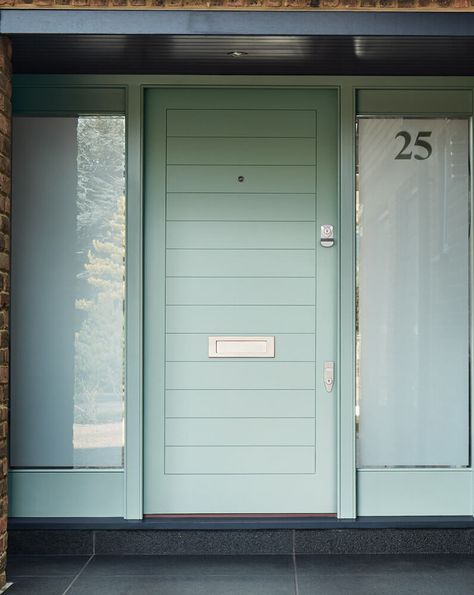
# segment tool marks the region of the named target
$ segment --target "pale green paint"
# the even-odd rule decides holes
[[[315,411],[314,390],[267,390],[260,390],[255,393],[244,390],[223,390],[175,390],[166,392],[166,411],[169,418],[197,417],[199,415],[210,418],[215,417],[219,418],[234,417],[262,418],[266,416],[270,407],[275,418],[284,417],[314,417]]]
[[[166,315],[166,330],[171,333],[244,334],[274,335],[280,333],[313,333],[315,329],[314,306],[247,306],[243,309],[236,310],[233,306],[169,306]]]
[[[66,87],[35,87],[33,93],[31,87],[24,88],[14,85],[12,101],[16,114],[47,114],[52,115],[56,113],[109,114],[123,114],[126,109],[126,88]]]
[[[338,470],[337,512],[339,518],[355,518],[357,514],[356,505],[356,487],[355,376],[355,250],[355,92],[351,85],[341,91],[340,120],[341,149],[340,158],[340,206],[339,213],[340,247],[338,306],[338,366],[336,370],[339,385],[337,450]]]
[[[430,90],[418,90],[400,89],[388,90],[364,89],[357,92],[357,113],[361,115],[366,114],[370,115],[381,114],[406,114],[410,115],[423,114],[465,114],[470,115],[472,111],[472,92],[467,90],[460,91],[456,90],[438,90],[434,93]]]
[[[302,390],[315,388],[315,371],[313,362],[273,362],[271,366],[265,362],[253,360],[244,362],[238,361],[229,362],[224,359],[205,362],[166,362],[167,387],[169,390],[180,389],[196,390],[209,389],[231,389],[229,388],[254,390],[275,389],[291,389]]]
[[[179,350],[180,341],[196,334],[257,334],[294,333],[314,338],[315,321],[321,331],[317,363],[321,370],[324,359],[335,359],[335,290],[337,250],[329,251],[317,247],[318,261],[304,259],[309,278],[285,277],[292,249],[301,255],[317,246],[315,213],[307,195],[317,189],[318,206],[333,222],[337,203],[336,93],[332,92],[282,91],[202,91],[184,94],[171,91],[148,94],[146,105],[147,138],[146,203],[153,202],[154,215],[165,218],[164,195],[167,190],[167,212],[166,239],[171,264],[167,271],[166,332],[173,335],[174,348],[166,366],[166,411],[159,410],[164,378],[153,375],[163,348],[154,293],[146,291],[146,319],[154,321],[145,332],[147,358],[156,364],[146,368],[146,419],[150,421],[150,434],[145,433],[145,452],[159,453],[165,443],[164,457],[152,457],[146,469],[145,511],[150,512],[271,512],[277,510],[331,512],[335,510],[334,456],[335,398],[324,391],[322,381],[318,383],[316,421],[313,406],[307,419],[273,419],[274,411],[268,395],[280,393],[279,402],[294,388],[308,410],[307,395],[319,377],[314,362],[300,349],[304,361],[206,360],[207,343],[197,338],[190,349]],[[202,165],[168,165],[166,187],[156,170],[163,168],[165,109],[168,115],[167,128],[168,135],[232,136],[226,139],[231,146],[235,136],[249,134],[255,137],[296,135],[294,126],[288,133],[287,116],[298,124],[299,110],[303,112],[301,135],[315,135],[310,126],[318,112],[318,177],[312,165],[209,165],[207,157]],[[256,402],[261,391],[265,397],[259,405],[261,420],[251,420],[248,412],[236,419],[192,419],[180,412],[193,396],[196,400],[194,410],[200,418],[209,408],[210,391],[224,396],[244,390],[251,391]],[[198,251],[217,252],[221,269],[229,251],[231,267],[236,253],[243,278],[231,279],[229,274],[196,277],[191,270]],[[192,201],[204,199],[206,206],[210,192],[225,197],[218,207],[219,213],[208,220],[194,221],[173,198],[182,201],[184,192],[186,204],[199,211]],[[291,197],[303,192],[303,221],[296,220],[280,196],[276,202],[275,217],[268,194],[291,192]],[[146,213],[146,266],[153,267],[158,249],[156,222]],[[260,221],[247,221],[254,207],[248,195],[263,192]],[[265,258],[273,250],[286,254],[281,269],[273,254],[270,260],[275,279],[265,269]],[[315,272],[325,285],[318,297],[322,306],[315,319]],[[195,162],[199,144],[194,141],[182,161]],[[251,249],[264,252],[257,262],[261,279],[249,259]],[[192,274],[177,277],[176,256],[185,267]],[[261,478],[280,472],[277,485]],[[217,509],[208,494],[221,493]],[[175,397],[179,400],[174,410],[181,419],[170,419]],[[232,215],[225,210],[232,202],[229,193],[235,193]],[[194,474],[210,474],[204,485]],[[193,351],[199,350],[198,361],[182,361],[194,357]],[[263,215],[265,206],[269,217],[277,221],[266,221]],[[223,486],[218,474],[226,474],[227,480]],[[242,408],[233,400],[236,416]],[[153,287],[159,287],[155,268]],[[315,429],[320,448],[314,448]],[[210,442],[221,442],[221,446],[204,446]],[[186,132],[178,127],[187,120]],[[289,222],[282,217],[282,210],[289,215]],[[291,473],[291,485],[283,476]],[[169,418],[163,428],[163,413]],[[187,101],[194,109],[183,108]],[[210,104],[215,110],[201,109]]]
[[[167,242],[167,248],[214,249],[296,249],[314,249],[315,235],[315,224],[311,222],[248,222],[243,226],[237,222],[226,221],[217,223],[204,221],[192,222],[179,222],[171,221],[166,224]]]
[[[313,474],[315,470],[315,448],[311,446],[297,446],[289,448],[288,446],[265,446],[253,447],[249,446],[211,447],[182,446],[178,447],[166,447],[165,474],[170,475],[178,474],[185,475],[199,474],[206,475],[218,474],[227,477],[229,487],[240,479],[240,483],[248,485],[254,483],[255,492],[246,494],[246,500],[251,507],[249,511],[255,511],[255,499],[262,500],[258,493],[262,491],[262,484],[267,475],[274,474],[288,475]],[[220,491],[221,501],[214,510],[221,511],[232,502],[233,510],[248,512],[243,507],[243,502],[236,503],[231,489]],[[293,511],[294,504],[288,496],[298,483],[287,477],[283,483],[280,478],[280,490],[283,485],[287,486],[286,496],[282,510]],[[205,506],[205,510],[211,510],[196,494],[189,504],[191,510],[199,510]],[[219,484],[208,478],[206,493],[219,489]],[[243,481],[238,476],[260,475],[260,482]],[[188,495],[178,491],[181,507],[189,499]],[[273,509],[273,503],[269,501],[265,503],[265,508]],[[194,492],[194,486],[197,482],[193,481],[193,489],[189,490],[189,480],[186,492]],[[209,482],[212,481],[213,489],[209,490]],[[272,493],[267,487],[265,496]],[[176,504],[170,501],[169,505],[175,508]],[[226,498],[222,499],[222,493],[226,494]],[[205,493],[203,498],[207,500]]]
[[[126,281],[126,368],[125,437],[124,468],[125,466],[124,515],[126,519],[140,519],[143,515],[143,371],[143,319],[142,312],[143,290],[143,226],[142,189],[142,147],[143,143],[142,124],[142,89],[137,85],[128,87],[127,100],[127,170]]]
[[[140,95],[143,87],[206,88],[259,88],[266,85],[270,94],[272,89],[295,88],[308,89],[330,87],[340,89],[341,107],[341,157],[340,182],[341,198],[340,241],[341,259],[339,313],[340,328],[338,381],[341,395],[338,408],[338,517],[343,518],[354,518],[356,509],[354,424],[354,343],[353,339],[354,317],[354,277],[353,270],[354,256],[353,235],[354,157],[354,97],[356,88],[366,89],[461,90],[472,93],[474,79],[470,77],[382,77],[242,76],[134,75],[130,76],[112,75],[14,75],[15,98],[20,88],[24,97],[32,97],[32,107],[38,107],[33,95],[43,88],[48,89],[46,112],[50,105],[48,97],[55,88],[128,88],[129,144],[129,190],[139,193],[141,178],[141,145],[139,135],[142,123]],[[141,348],[138,340],[141,318],[140,300],[133,304],[127,303],[127,316],[134,315],[127,329],[135,336],[128,348],[127,387],[134,387],[128,397],[127,437],[128,447],[126,451],[127,473],[127,510],[132,511],[128,518],[139,518],[141,507],[141,413],[139,408],[140,394]],[[140,269],[136,249],[142,243],[138,242],[136,246],[128,249],[127,260],[133,263],[134,270],[128,273],[128,280],[140,278]],[[139,212],[130,210],[127,233],[141,239]],[[283,505],[275,482],[272,502],[275,512],[282,512]],[[220,498],[217,493],[207,494],[210,509],[217,508]],[[236,502],[245,502],[245,495],[236,485]],[[164,300],[159,287],[155,287],[157,307]],[[217,403],[221,391],[204,392]],[[134,283],[134,296],[139,293],[139,283]],[[63,111],[70,113],[78,110],[63,106]],[[159,249],[163,235],[153,245]],[[203,490],[205,486],[197,484],[196,491]],[[237,403],[229,402],[229,407],[238,407]],[[189,396],[186,390],[182,395],[183,400]],[[153,372],[159,379],[160,369]],[[474,407],[473,414],[471,427],[474,427]],[[224,476],[220,479],[225,483],[228,479]],[[31,110],[24,104],[26,113]],[[160,318],[159,312],[153,316]]]
[[[218,194],[174,193],[171,200],[167,200],[167,210],[168,220],[211,221],[215,220],[279,221],[309,221],[315,219],[315,204],[314,193],[297,195],[280,193],[276,194]]]
[[[253,103],[242,103],[241,107],[246,109],[238,110],[239,105],[235,104],[232,108],[223,109],[213,108],[174,109],[169,109],[167,132],[170,137],[176,136],[217,137],[253,137],[258,130],[258,137],[314,137],[316,128],[315,110],[290,110],[281,105],[275,111],[271,110],[271,97],[268,97],[268,91],[262,90],[261,94],[263,101],[262,107],[255,109]],[[217,89],[214,93],[216,98],[216,104],[226,91]],[[236,99],[240,94],[245,98],[241,91],[235,91]],[[285,117],[282,118],[281,109],[285,109]],[[291,102],[291,90],[287,95]],[[232,109],[231,118],[228,110]],[[265,97],[265,93],[269,100]]]
[[[219,252],[203,249],[197,251],[189,249],[176,249],[167,251],[167,273],[168,277],[178,276],[183,277],[223,277],[228,276],[265,277],[308,277],[314,275],[315,265],[315,255],[314,250],[300,250],[296,249],[288,250],[240,250],[236,249]]]
[[[195,505],[196,499],[205,500],[210,514],[214,511],[218,510],[225,514],[231,514],[236,510],[241,510],[245,513],[252,513],[254,506],[253,498],[261,483],[261,476],[257,474],[246,474],[244,483],[241,475],[216,474],[212,476],[214,489],[209,491],[209,483],[207,474],[197,474],[193,476],[193,490],[189,490],[189,479],[186,475],[172,474],[173,486],[171,490],[165,485],[162,490],[162,497],[166,500],[172,499],[175,493],[179,493],[181,501],[181,513],[186,514],[191,510],[197,512]],[[314,448],[304,447],[291,449],[299,452],[291,456],[288,447],[281,449],[270,447],[265,453],[260,450],[260,457],[261,465],[258,471],[264,468],[268,469],[268,464],[273,465],[276,471],[282,470],[287,474],[283,476],[285,485],[290,483],[293,503],[293,511],[304,513],[307,508],[307,493],[310,488],[314,477],[309,473],[302,475],[296,474],[294,470],[306,470],[301,467],[304,456],[308,469],[312,459],[314,463]],[[269,513],[282,514],[293,512],[288,509],[288,489],[282,489],[282,478],[280,474],[265,474],[265,483],[267,484],[269,497],[266,504]],[[189,449],[187,457],[196,457],[198,464],[202,459],[195,449]],[[242,460],[239,452],[234,453],[229,449],[228,458],[232,457],[232,462]],[[225,490],[229,495],[227,503],[223,502],[222,494]],[[256,468],[257,462],[252,455],[250,461]],[[209,452],[208,461],[210,461],[213,453]],[[325,485],[320,485],[323,490]],[[222,467],[216,469],[222,471]],[[211,447],[206,450],[211,451]]]
[[[271,364],[275,362],[280,362],[303,361],[314,362],[315,354],[315,345],[314,338],[311,333],[303,334],[290,334],[279,334],[275,335],[275,358],[262,358],[261,363]],[[168,333],[166,337],[166,349],[167,361],[182,361],[207,362],[209,361],[207,353],[208,335],[204,334],[174,334]],[[247,358],[239,358],[238,361],[247,361]]]
[[[271,418],[251,419],[246,416],[239,418],[218,419],[194,418],[166,419],[166,446],[245,446],[249,444],[256,446],[315,446],[315,424],[314,419],[281,419]]]
[[[296,193],[311,193],[315,191],[314,167],[305,165],[273,165],[269,166],[239,165],[206,166],[198,165],[168,165],[167,170],[167,186],[168,192],[206,192],[269,193],[273,192]],[[239,181],[240,176],[244,176],[244,182]]]
[[[9,475],[9,516],[14,517],[120,517],[124,516],[124,471],[86,471],[82,470],[66,471],[12,470]]]
[[[311,305],[315,303],[315,287],[314,278],[258,278],[254,277],[250,279],[242,278],[167,278],[167,303],[171,305],[220,305],[287,305]]]
[[[149,494],[161,488],[154,472],[159,451],[157,445],[164,444],[164,422],[161,406],[161,399],[165,389],[165,330],[169,330],[165,310],[166,301],[165,297],[166,253],[166,207],[164,198],[166,191],[166,164],[160,156],[165,154],[166,146],[166,113],[162,110],[151,110],[149,102],[144,101],[144,147],[147,163],[153,157],[153,164],[144,180],[144,278],[146,282],[144,289],[143,309],[146,320],[143,345],[144,353],[144,398],[143,439],[144,449],[143,504],[145,513],[150,512],[149,501]],[[153,141],[153,155],[150,153]]]
[[[314,138],[234,138],[170,137],[167,144],[168,164],[239,165],[314,165],[316,159]]]
[[[389,470],[361,470],[357,472],[357,484],[358,516],[419,516],[472,515],[472,485],[471,470],[442,469],[438,470],[429,469],[421,470],[414,469],[408,470],[393,469]]]

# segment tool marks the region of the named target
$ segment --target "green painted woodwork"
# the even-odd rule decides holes
[[[167,133],[169,137],[177,136],[194,137],[271,137],[297,138],[314,137],[316,130],[316,115],[312,107],[308,110],[295,110],[287,109],[282,103],[279,109],[272,110],[269,102],[265,100],[265,95],[269,95],[268,91],[261,90],[262,103],[267,109],[255,109],[250,101],[246,109],[238,109],[238,104],[234,102],[233,107],[224,109],[214,108],[200,108],[196,105],[193,109],[170,109],[168,113],[167,126]],[[217,106],[220,97],[225,96],[225,89],[215,90]],[[234,97],[246,92],[234,90]],[[287,95],[291,101],[291,90]],[[286,110],[283,118],[281,110]]]
[[[167,249],[181,248],[200,249],[278,249],[314,249],[316,231],[314,222],[245,222],[245,226],[240,222],[227,221],[223,222],[192,221],[180,222],[171,221],[166,224],[167,242]]]
[[[28,88],[14,86],[12,101],[16,114],[47,114],[52,115],[57,113],[122,114],[126,112],[126,93],[125,88],[50,87],[48,86],[35,88],[33,92]]]
[[[243,194],[201,193],[173,193],[172,200],[167,200],[167,215],[169,221],[178,220],[201,221],[240,221],[244,220],[253,221],[311,221],[315,219],[315,207],[314,194],[291,194],[279,193],[251,194],[247,193]]]
[[[159,387],[164,386],[164,367],[155,364],[165,359],[165,341],[161,341],[150,347],[153,337],[146,333],[142,344],[142,276],[147,278],[147,306],[153,297],[153,308],[148,308],[146,326],[164,328],[164,286],[159,284],[166,267],[169,275],[194,276],[225,276],[227,263],[229,276],[242,276],[247,269],[252,276],[288,276],[305,277],[313,266],[314,251],[309,250],[261,250],[252,257],[252,268],[248,267],[249,253],[244,250],[228,250],[217,255],[212,250],[172,250],[164,257],[164,203],[147,201],[145,228],[149,251],[154,260],[142,262],[142,179],[143,89],[151,87],[181,89],[180,107],[185,108],[190,89],[208,90],[210,94],[245,88],[265,92],[267,106],[272,108],[274,90],[283,91],[290,97],[295,89],[311,92],[315,89],[331,94],[337,88],[340,98],[340,225],[337,239],[340,251],[339,299],[333,304],[339,310],[337,386],[338,421],[337,450],[337,510],[339,518],[353,518],[356,514],[356,491],[354,413],[354,170],[355,97],[357,89],[389,91],[390,101],[382,110],[393,110],[392,96],[397,92],[395,111],[402,108],[400,90],[416,92],[437,90],[440,100],[422,98],[408,104],[420,114],[444,113],[446,92],[471,96],[474,79],[469,77],[398,77],[216,76],[210,77],[182,75],[162,76],[14,75],[14,110],[18,113],[99,113],[104,105],[101,100],[91,103],[87,98],[92,91],[113,90],[114,100],[103,107],[106,113],[123,113],[125,99],[128,121],[127,320],[127,397],[125,469],[125,517],[141,519],[143,492],[154,487],[154,477],[142,474],[143,462],[148,466],[157,454],[142,451],[142,424],[149,434],[157,429],[154,419],[142,417],[142,373],[145,349],[149,357],[148,381]],[[255,417],[262,416],[271,404],[276,416],[312,416],[314,407],[313,391],[291,391],[293,408],[289,412],[284,391],[260,390],[257,400],[239,390],[187,391],[176,390],[166,406],[169,416],[183,417],[183,411],[220,416],[227,412],[238,418],[242,410]],[[214,212],[219,219],[240,220],[248,209],[244,201],[253,202],[251,220],[266,221],[267,205],[249,195],[240,194],[240,202],[230,200],[219,213],[216,209],[224,200],[207,200],[206,194],[176,194],[174,217],[179,221],[186,210],[196,220],[210,221]],[[193,493],[187,493],[186,477],[175,475],[175,488],[183,494],[183,508],[191,511],[195,493],[207,499],[209,510],[217,510],[221,504],[220,494],[228,479],[226,475],[213,477],[217,490],[209,493],[205,476],[197,476]],[[264,308],[246,307],[253,318],[247,328],[245,319],[239,322],[242,334],[249,333],[259,318],[269,330],[277,320],[281,332],[286,333],[292,322],[299,320],[302,328],[308,328],[304,306],[291,308],[292,320],[287,324],[279,307],[271,307],[269,317]],[[34,516],[36,494],[34,480],[17,483],[12,472],[11,486],[16,485],[10,500],[15,515]],[[80,489],[81,482],[54,482],[48,478],[47,483],[51,516],[68,513],[61,506]],[[470,469],[462,472],[464,479],[459,482],[460,496],[453,499],[462,506],[452,506],[446,498],[435,514],[473,513],[473,503],[467,484],[474,479]],[[273,208],[269,219],[273,221],[308,221],[307,202],[301,193],[287,213],[285,198],[281,193],[281,206]],[[364,487],[369,485],[361,478],[359,514],[372,514],[381,499],[371,483],[369,497]],[[266,480],[273,491],[270,505],[275,513],[285,510],[286,493],[282,493],[278,475],[267,475]],[[411,492],[444,491],[440,485],[434,486],[428,477],[421,474],[419,483],[410,485]],[[188,325],[179,323],[184,310],[178,305],[169,317],[180,334]],[[470,99],[461,99],[449,113],[471,113]],[[158,160],[153,178],[162,192],[165,173]],[[156,390],[149,393],[147,413],[156,410]],[[231,325],[230,308],[222,307],[218,315]],[[235,501],[246,506],[246,492],[237,490]],[[209,327],[196,321],[195,327],[206,339]],[[308,486],[292,483],[295,498]],[[208,316],[207,308],[197,307],[193,317]],[[183,122],[181,136],[189,138],[187,124]],[[428,506],[420,506],[419,514],[430,514]],[[155,220],[152,236],[148,224],[151,216]],[[170,334],[167,342],[177,340],[182,336]],[[443,481],[461,472],[449,471]],[[364,103],[364,113],[371,113],[373,108]],[[67,98],[66,103],[58,102],[55,97]],[[305,502],[300,502],[300,510],[305,512]],[[192,313],[186,313],[186,320],[192,319]],[[122,495],[119,485],[114,493]],[[282,343],[277,332],[277,345]],[[250,491],[258,484],[250,483]],[[297,130],[293,121],[290,130]],[[259,476],[250,476],[256,483]],[[164,142],[158,150],[165,151]],[[398,492],[392,491],[392,501]],[[390,513],[398,514],[393,506]],[[111,514],[110,506],[104,516]],[[189,352],[186,359],[195,357]]]
[[[250,446],[188,447],[181,445],[177,447],[165,447],[165,471],[168,485],[179,485],[172,476],[176,474],[193,477],[192,489],[189,490],[189,478],[185,485],[191,493],[199,483],[193,479],[195,475],[221,475],[227,478],[227,487],[219,491],[219,483],[212,477],[207,477],[207,492],[218,490],[220,494],[220,502],[214,510],[230,512],[237,510],[251,512],[255,510],[255,500],[261,499],[262,485],[266,484],[265,494],[269,499],[264,503],[265,509],[275,510],[275,504],[270,497],[272,493],[266,480],[267,475],[279,474],[285,476],[284,483],[280,477],[279,489],[286,485],[288,491],[283,499],[284,503],[280,511],[291,512],[296,506],[295,502],[301,499],[307,502],[307,498],[290,498],[291,490],[295,486],[304,486],[303,481],[295,480],[295,475],[315,474],[315,450],[313,446],[305,447],[291,446]],[[205,492],[200,499],[197,492],[192,500],[188,494],[177,492],[175,496],[184,513],[184,507],[189,500],[189,510],[200,511],[203,506],[202,499],[207,500]],[[249,484],[257,491],[251,493],[247,492]],[[253,481],[243,480],[243,476],[253,476]],[[168,504],[174,509],[177,502]],[[239,495],[239,500],[236,499],[236,491]],[[304,512],[300,507],[297,512]],[[208,489],[212,482],[212,490]],[[245,484],[247,489],[241,489]]]
[[[167,271],[168,277],[243,277],[257,277],[261,278],[270,277],[276,278],[301,277],[309,277],[314,274],[315,266],[315,250],[300,250],[296,249],[286,250],[271,249],[247,250],[233,249],[219,252],[212,250],[173,249],[167,251]]]
[[[271,193],[275,192],[294,193],[311,193],[315,191],[315,183],[314,166],[298,165],[273,165],[269,166],[237,165],[168,165],[167,170],[167,186],[168,192],[204,192]],[[238,181],[241,176],[245,177],[243,182]]]
[[[284,335],[275,334],[275,341],[276,349],[274,358],[262,358],[261,364],[269,364],[280,362],[289,362],[293,361],[300,362],[314,362],[315,354],[315,341],[312,333],[300,334],[293,333]],[[204,334],[176,334],[168,333],[166,337],[166,353],[167,361],[209,362],[207,353],[208,335]],[[239,361],[247,361],[247,358],[240,358]]]
[[[315,144],[313,138],[221,138],[185,137],[169,137],[167,144],[168,164],[221,165],[314,165],[316,161]]]
[[[182,333],[233,334],[254,334],[256,328],[261,335],[284,333],[315,333],[314,306],[256,306],[243,306],[237,310],[234,306],[168,306],[166,314],[166,324],[167,332],[174,333]]]
[[[124,517],[124,471],[87,471],[81,470],[63,471],[14,470],[9,473],[9,516],[14,517]]]
[[[176,277],[167,279],[167,303],[171,305],[214,305],[264,305],[268,304],[299,305],[313,305],[315,301],[315,287],[314,278],[263,278],[253,277],[249,279],[245,278],[188,278]]]
[[[153,292],[145,287],[145,342],[146,361],[167,361],[165,376],[154,375],[157,366],[145,368],[145,511],[150,513],[223,512],[335,512],[335,392],[328,396],[321,381],[322,361],[335,358],[335,285],[337,277],[337,249],[329,252],[319,247],[317,240],[318,213],[334,222],[337,208],[337,94],[327,91],[239,90],[196,90],[184,96],[178,91],[148,91],[145,100],[145,208],[153,211],[145,216],[145,264]],[[277,334],[276,359],[212,360],[207,359],[207,336],[213,334]],[[221,401],[221,417],[208,416],[216,395],[231,399],[228,410]],[[166,262],[155,257],[164,247],[158,231],[166,224]],[[210,508],[209,492],[220,493],[218,508]],[[165,329],[160,328],[158,307],[166,312]],[[303,417],[297,420],[291,406],[295,398]],[[243,150],[245,138],[250,138],[248,155]],[[159,305],[153,291],[161,288]],[[275,138],[272,150],[265,137]],[[166,171],[166,187],[160,173]],[[322,335],[315,337],[316,324]],[[163,330],[167,338],[163,347]]]
[[[259,390],[257,394],[247,390],[225,389],[217,390],[175,390],[166,392],[166,401],[165,406],[167,415],[170,419],[191,417],[222,418],[260,418],[265,417],[270,407],[275,418],[284,418],[299,417],[312,418],[315,414],[314,390],[286,390],[282,389],[270,390]]]
[[[167,386],[168,390],[179,389],[197,390],[204,389],[230,389],[228,388],[255,390],[263,389],[315,389],[315,375],[314,362],[274,362],[270,366],[265,362],[252,360],[248,362],[223,360],[206,362],[170,362],[166,363]]]
[[[340,240],[340,269],[338,293],[338,359],[337,380],[339,386],[337,448],[338,471],[337,508],[339,518],[355,518],[357,513],[356,508],[356,477],[355,387],[356,370],[355,365],[355,295],[355,168],[355,90],[351,85],[341,90],[341,102],[340,131],[341,141],[340,164],[340,201],[339,218]]]
[[[269,418],[256,419],[244,418],[229,418],[225,419],[189,418],[166,418],[166,446],[246,446],[250,445],[259,446],[315,446],[314,419],[299,419],[289,418],[285,419]]]
[[[363,89],[357,92],[357,111],[359,115],[393,114],[397,113],[411,115],[423,114],[427,115],[432,114],[465,114],[470,115],[472,111],[472,90],[466,90],[412,90],[404,89],[382,90]]]
[[[125,439],[124,466],[125,470],[124,503],[124,517],[130,519],[140,519],[143,515],[143,332],[142,302],[143,298],[143,269],[142,156],[143,137],[142,126],[142,91],[139,85],[131,85],[127,91],[127,172],[126,279],[126,343],[125,347],[126,357]]]
[[[414,516],[471,515],[472,511],[471,470],[459,469],[391,469],[389,470],[361,470],[357,472],[357,490],[358,516]]]

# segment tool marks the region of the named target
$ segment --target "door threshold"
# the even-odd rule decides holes
[[[8,531],[39,530],[136,530],[145,531],[174,530],[178,531],[195,530],[266,530],[277,529],[300,530],[349,529],[367,530],[372,529],[474,529],[474,518],[470,516],[459,516],[445,517],[435,516],[413,517],[359,517],[355,519],[340,519],[332,517],[287,517],[283,517],[225,518],[221,517],[209,518],[145,518],[141,520],[128,520],[121,518],[18,518],[9,518]]]
[[[267,519],[316,518],[337,518],[337,513],[306,513],[302,514],[298,513],[263,513],[236,513],[218,514],[208,513],[204,514],[200,513],[198,514],[145,514],[143,519],[209,519],[213,520],[224,519]]]

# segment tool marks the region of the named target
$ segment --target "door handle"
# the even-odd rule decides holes
[[[334,384],[334,371],[335,365],[334,361],[325,361],[324,364],[323,379],[325,388],[327,392],[332,392]]]

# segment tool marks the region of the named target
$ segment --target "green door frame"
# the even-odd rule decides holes
[[[79,90],[89,90],[91,94],[113,89],[123,89],[126,95],[127,135],[127,213],[126,374],[126,439],[124,481],[123,516],[127,519],[141,519],[143,514],[143,313],[143,201],[143,101],[144,89],[152,87],[219,87],[223,86],[260,87],[331,87],[339,90],[340,106],[340,168],[339,181],[340,207],[337,225],[340,250],[338,352],[339,356],[336,379],[338,410],[337,445],[337,509],[339,518],[350,519],[357,516],[355,436],[354,410],[355,400],[355,206],[355,138],[356,94],[359,89],[410,89],[431,90],[454,89],[474,90],[474,78],[466,77],[385,77],[245,76],[235,77],[231,76],[93,75],[16,75],[14,79],[14,113],[45,114],[53,112],[51,97],[55,97],[65,111]],[[23,477],[15,470],[11,475],[11,484],[15,487]],[[474,427],[474,412],[471,406],[471,428]],[[31,516],[25,504],[23,516]],[[24,489],[31,489],[34,484],[27,482]],[[59,498],[67,497],[67,493],[58,493]],[[474,176],[471,176],[471,191],[472,195]],[[474,335],[471,325],[471,341]],[[474,500],[471,509],[474,515]]]

